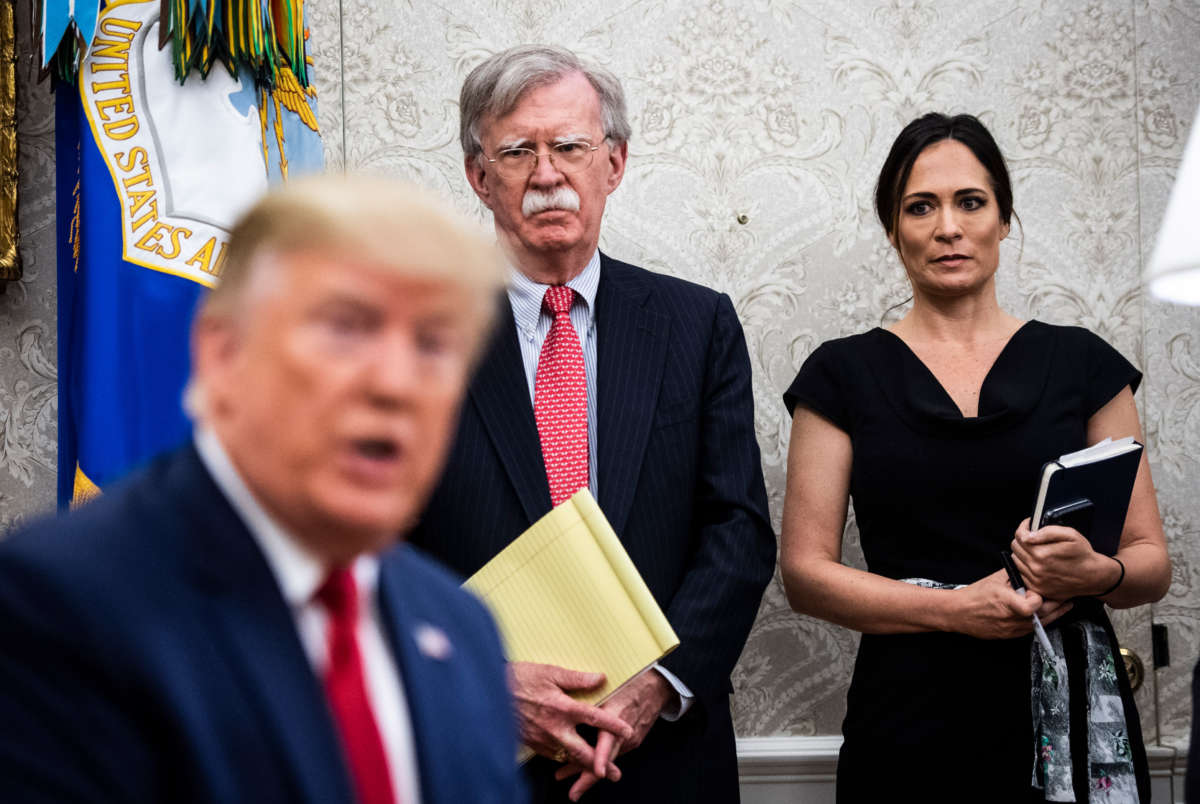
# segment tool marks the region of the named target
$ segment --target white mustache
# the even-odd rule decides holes
[[[549,191],[530,189],[523,195],[522,208],[523,216],[528,217],[547,210],[558,209],[570,211],[578,211],[580,203],[578,194],[568,186],[562,186]]]

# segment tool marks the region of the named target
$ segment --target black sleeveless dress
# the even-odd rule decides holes
[[[820,414],[851,436],[853,451],[850,493],[869,571],[894,579],[923,578],[950,584],[969,584],[1001,568],[999,551],[1007,549],[1021,520],[1030,515],[1042,464],[1086,445],[1086,421],[1126,385],[1136,390],[1142,375],[1112,347],[1087,330],[1029,321],[1013,335],[982,383],[977,418],[964,418],[941,384],[900,338],[882,329],[827,342],[810,354],[784,398],[790,412],[799,403]],[[848,697],[837,789],[839,802],[911,801],[1022,802],[1041,799],[1030,783],[1034,755],[1030,692],[1030,638],[985,641],[958,633],[862,635]],[[1138,717],[1119,661],[1125,711],[1143,803],[1148,800],[1148,776]],[[1101,620],[1111,635],[1102,605],[1076,606]]]

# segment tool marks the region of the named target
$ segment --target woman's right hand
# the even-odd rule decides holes
[[[1040,595],[1026,590],[1024,597],[1011,588],[1006,572],[1002,569],[956,591],[957,608],[953,630],[983,639],[1005,639],[1023,636],[1032,631],[1032,615],[1037,613],[1043,624],[1047,625],[1070,610],[1072,603],[1066,602],[1043,600]]]

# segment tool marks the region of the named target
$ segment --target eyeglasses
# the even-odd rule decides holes
[[[555,143],[545,155],[553,166],[563,173],[575,173],[588,167],[592,162],[594,152],[600,148],[585,140],[577,140]],[[496,166],[496,171],[503,177],[509,179],[525,179],[536,170],[540,155],[533,149],[521,147],[502,149],[497,153],[496,158],[487,158],[488,162]]]

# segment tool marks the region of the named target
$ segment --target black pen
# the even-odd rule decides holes
[[[1011,587],[1018,593],[1024,596],[1026,592],[1023,580],[1013,560],[1010,552],[1005,550],[1000,552],[1001,561],[1008,576]],[[1054,649],[1036,612],[1033,615],[1033,624],[1035,633],[1043,648],[1049,656],[1054,655]]]

